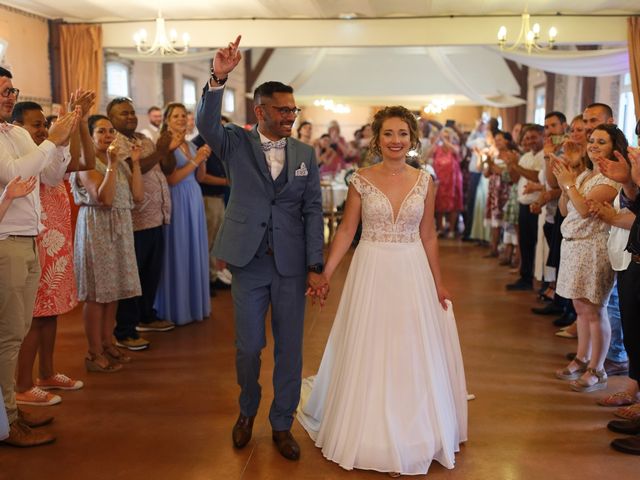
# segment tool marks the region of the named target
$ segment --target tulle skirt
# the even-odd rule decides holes
[[[301,401],[297,417],[326,458],[349,470],[354,468],[406,474],[425,474],[434,459],[447,468],[454,468],[454,455],[467,437],[467,409],[466,384],[458,336],[451,304],[446,312],[439,303],[433,278],[422,243],[388,243],[361,241],[354,255],[328,342],[317,375],[303,381]]]

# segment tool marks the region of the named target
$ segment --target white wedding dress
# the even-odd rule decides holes
[[[301,401],[297,417],[326,458],[349,470],[354,468],[406,474],[426,474],[433,459],[447,468],[454,468],[454,455],[467,437],[467,393],[461,353],[452,307],[445,311],[439,303],[433,278],[418,232],[429,182],[427,173],[421,172],[414,186],[405,198],[395,220],[390,201],[380,190],[356,172],[350,181],[362,198],[362,236],[351,263],[340,302],[318,373],[303,381]]]

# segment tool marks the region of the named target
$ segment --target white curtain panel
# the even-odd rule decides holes
[[[554,50],[543,53],[534,53],[501,51],[496,48],[490,48],[507,59],[512,60],[526,66],[557,74],[588,77],[595,77],[621,75],[629,72],[629,60],[627,48],[601,50],[577,51],[558,51]]]

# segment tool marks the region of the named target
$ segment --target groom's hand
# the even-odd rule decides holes
[[[239,35],[234,42],[230,42],[228,47],[219,49],[216,54],[212,62],[213,69],[217,77],[221,80],[225,79],[230,72],[235,68],[242,58],[242,55],[239,50],[239,47],[241,36]]]
[[[312,272],[309,272],[307,278],[307,290],[305,295],[310,296],[312,300],[312,304],[315,305],[316,298],[318,299],[321,307],[323,306],[329,291],[329,284],[327,279],[324,274],[320,274]]]

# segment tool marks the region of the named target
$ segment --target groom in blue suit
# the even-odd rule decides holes
[[[279,82],[265,82],[254,91],[254,110],[259,123],[253,130],[247,131],[233,124],[221,125],[221,109],[224,87],[228,75],[241,59],[238,39],[217,52],[213,61],[212,74],[197,108],[197,123],[198,131],[225,165],[231,185],[230,199],[214,247],[214,256],[225,261],[233,275],[232,289],[236,331],[236,361],[237,377],[241,390],[239,401],[240,414],[232,433],[234,446],[241,449],[249,442],[261,395],[259,380],[261,351],[265,345],[265,317],[270,304],[275,362],[273,377],[274,397],[269,416],[273,431],[273,439],[280,453],[289,460],[297,460],[301,452],[290,431],[294,414],[299,402],[301,381],[303,324],[306,292],[320,296],[327,287],[322,280],[323,260],[323,231],[322,202],[318,168],[313,148],[290,137],[298,109],[295,104],[292,88]]]

